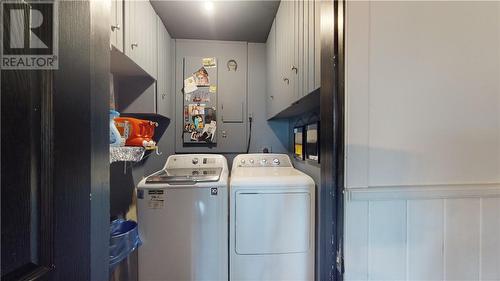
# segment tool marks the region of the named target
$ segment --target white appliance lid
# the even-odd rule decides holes
[[[231,181],[231,186],[238,187],[244,186],[247,187],[305,187],[314,186],[315,184],[311,177],[294,168],[288,167],[253,167],[249,168],[238,168],[232,170]]]

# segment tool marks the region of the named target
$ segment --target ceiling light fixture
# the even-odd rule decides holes
[[[204,9],[207,15],[212,15],[214,12],[214,3],[211,1],[205,1],[204,5]]]

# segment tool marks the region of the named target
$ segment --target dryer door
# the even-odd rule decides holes
[[[269,254],[301,253],[309,251],[311,235],[310,231],[311,197],[308,192],[249,192],[241,191],[236,193],[235,210],[235,241],[236,253],[242,255]]]

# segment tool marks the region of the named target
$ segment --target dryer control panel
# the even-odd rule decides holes
[[[240,167],[293,167],[290,160],[289,156],[285,154],[243,154],[239,155],[234,159],[233,166]]]

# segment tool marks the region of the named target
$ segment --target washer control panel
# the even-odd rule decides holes
[[[216,167],[223,167],[226,160],[222,156],[218,155],[214,155],[194,154],[190,155],[186,154],[173,155],[168,158],[167,162],[166,167],[170,169],[177,168],[200,168],[209,167],[211,168]]]
[[[233,166],[235,165],[238,167],[292,167],[292,165],[289,156],[285,154],[243,154],[239,155],[235,158]]]

